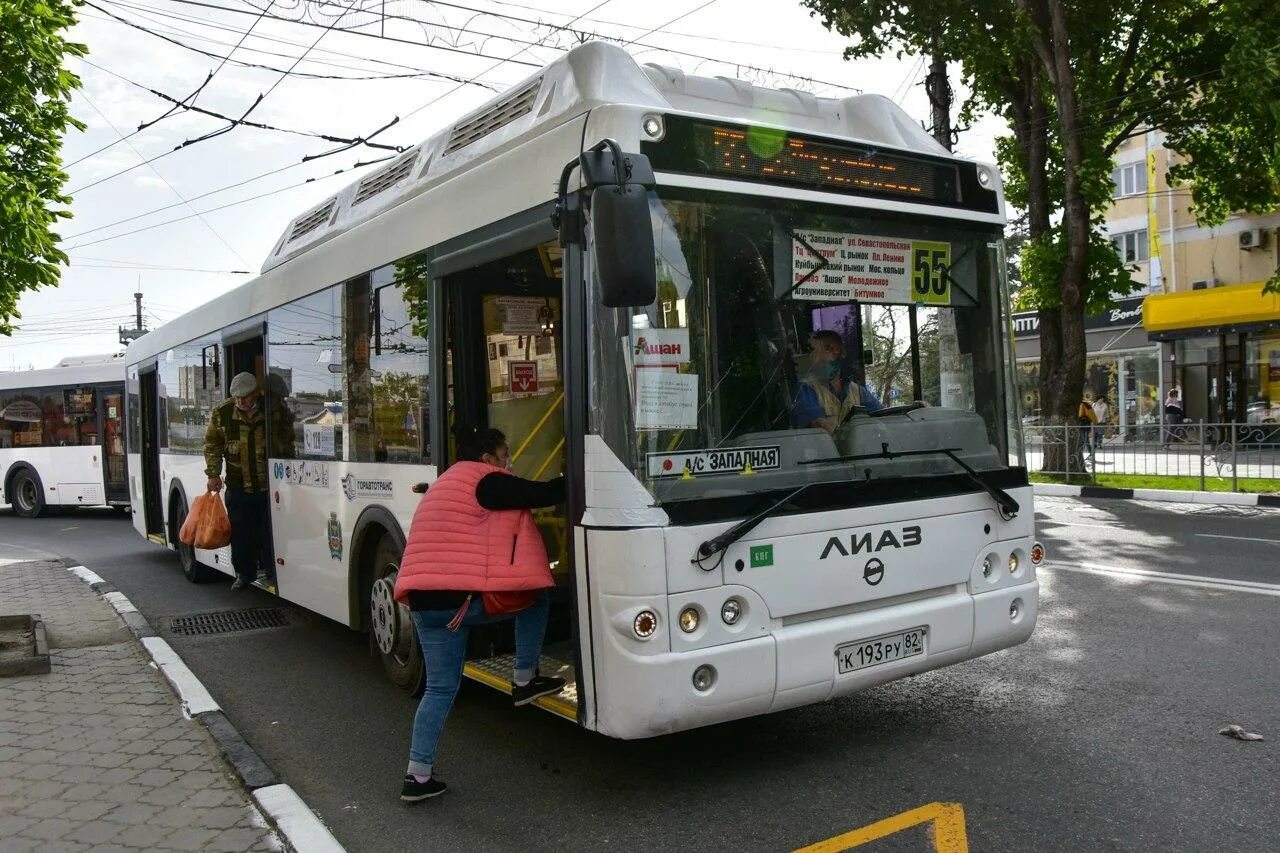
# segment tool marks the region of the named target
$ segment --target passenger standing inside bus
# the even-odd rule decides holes
[[[396,582],[395,599],[410,608],[424,656],[427,683],[414,722],[408,766],[400,799],[412,803],[444,793],[446,784],[431,774],[436,748],[462,678],[469,627],[514,618],[516,649],[512,694],[516,707],[562,690],[565,680],[541,676],[537,670],[549,614],[548,590],[553,584],[546,550],[530,509],[564,502],[565,478],[542,482],[522,479],[511,474],[509,449],[504,435],[498,430],[462,426],[457,429],[457,460],[432,484],[416,510]]]
[[[268,460],[266,442],[266,420],[257,381],[253,374],[244,371],[233,378],[229,388],[230,398],[213,410],[207,426],[204,447],[208,491],[220,492],[223,487],[222,471],[225,459],[226,504],[231,528],[232,563],[236,574],[232,589],[243,589],[253,584],[259,574],[270,577],[272,573],[272,549],[270,539]]]
[[[839,333],[831,330],[816,330],[811,336],[810,369],[801,380],[793,411],[793,421],[797,427],[819,427],[832,434],[854,408],[861,408],[867,411],[878,411],[884,407],[867,386],[844,374],[843,367],[845,348]]]

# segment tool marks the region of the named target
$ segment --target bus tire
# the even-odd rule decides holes
[[[44,512],[46,505],[43,486],[39,476],[34,469],[23,467],[11,476],[8,492],[8,496],[16,514],[28,518],[36,518]]]
[[[171,540],[175,545],[184,576],[190,583],[201,584],[214,580],[218,574],[215,570],[198,562],[193,546],[181,542],[177,535],[186,519],[188,512],[185,502],[180,496],[175,495],[171,503],[170,519],[173,519],[170,530]]]
[[[420,696],[425,686],[425,668],[421,650],[409,609],[394,600],[394,589],[402,554],[397,542],[391,534],[384,531],[379,536],[371,549],[372,557],[371,585],[369,595],[369,633],[371,648],[380,659],[385,673],[396,686],[411,696]]]

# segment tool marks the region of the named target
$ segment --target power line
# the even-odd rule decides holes
[[[249,263],[222,236],[185,198],[148,160],[146,163],[154,174],[185,204],[215,237],[243,263]],[[139,159],[145,159],[132,143],[121,133],[111,121],[84,92],[80,92],[86,101],[108,125],[129,147]]]
[[[206,80],[201,89],[207,86],[249,36],[256,27],[275,4],[275,0],[269,0],[268,4],[243,33],[240,38]],[[195,106],[201,90],[199,88],[192,96],[190,105]]]
[[[676,17],[665,23],[647,31],[641,35],[624,43],[624,47],[638,42],[642,38],[652,35],[668,26],[686,18],[697,12],[701,11],[719,0],[708,0],[697,7]]]

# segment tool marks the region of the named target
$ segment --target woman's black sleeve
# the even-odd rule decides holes
[[[526,509],[550,506],[563,503],[565,499],[565,480],[563,476],[546,482],[529,480],[497,472],[484,476],[476,487],[477,500],[482,507],[491,510]]]

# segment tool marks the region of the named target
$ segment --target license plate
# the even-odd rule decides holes
[[[839,646],[836,652],[839,673],[846,673],[923,654],[926,628],[922,626],[904,631]]]

